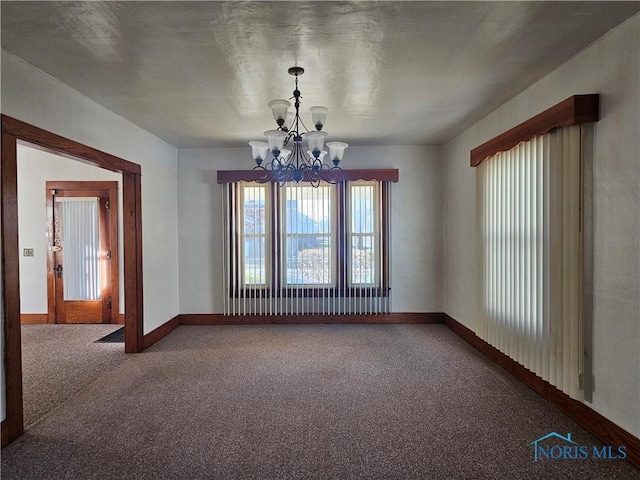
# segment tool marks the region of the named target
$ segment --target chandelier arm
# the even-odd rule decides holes
[[[279,155],[263,165],[259,165],[253,168],[253,176],[256,182],[263,183],[270,181],[277,182],[279,186],[283,186],[287,183],[293,181],[297,183],[304,181],[317,188],[321,182],[336,184],[344,181],[344,171],[337,165],[333,166],[323,163],[322,156],[318,157],[304,149],[302,137],[303,133],[313,133],[305,125],[299,114],[302,96],[298,86],[298,77],[305,71],[300,67],[293,67],[289,69],[289,73],[295,76],[295,89],[290,100],[294,100],[295,113],[290,127],[279,125],[276,129],[285,133],[283,144],[287,145],[293,142],[290,153],[286,155]],[[262,161],[263,154],[254,154],[254,159]],[[343,144],[342,151],[349,145]],[[260,144],[251,146],[259,148]]]
[[[276,182],[281,186],[285,183],[286,183],[286,171],[279,171],[277,175],[275,177]]]
[[[302,173],[306,180],[308,182],[313,185],[314,182],[318,180],[317,175],[316,177],[315,173],[308,165],[304,164],[301,168]]]
[[[303,150],[301,142],[295,142],[294,150],[295,154],[295,169],[299,169],[307,163],[307,160]]]
[[[306,126],[302,120],[300,118],[300,122],[308,134],[309,132],[310,134],[310,131]]]
[[[287,182],[291,175],[290,170],[288,165],[281,166],[283,165],[279,163],[277,170],[277,175],[276,173],[275,178],[280,187],[281,186],[282,186]]]
[[[331,183],[335,184],[344,182],[345,178],[344,171],[338,166],[334,166],[329,168],[327,172],[327,177],[331,178],[332,182]]]
[[[282,145],[286,146],[293,137],[297,135],[297,134],[298,133],[293,130],[288,130],[287,136],[285,137],[284,144]],[[278,128],[281,129],[283,128]],[[287,130],[282,130],[285,131]]]
[[[327,164],[321,163],[319,168],[316,172],[315,170],[315,175],[318,179],[318,181],[324,181],[331,184],[332,183],[330,177],[326,176],[329,170],[329,166]]]
[[[268,169],[262,166],[256,166],[252,169],[252,173],[251,177],[255,182],[260,183],[265,183],[269,181],[269,173]]]

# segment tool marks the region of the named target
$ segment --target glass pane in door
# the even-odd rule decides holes
[[[101,300],[100,271],[99,216],[99,198],[58,197],[56,201],[60,203],[60,223],[64,263],[63,278],[64,300]]]

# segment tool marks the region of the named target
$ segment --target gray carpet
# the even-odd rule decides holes
[[[107,334],[119,329],[122,325],[67,325],[55,324],[53,325],[21,325],[22,343],[24,414],[25,426],[28,428],[114,367],[126,360],[123,344],[94,344],[93,342]]]
[[[2,479],[503,479],[640,479],[640,471],[620,460],[546,460],[535,463],[529,442],[551,431],[570,433],[581,444],[599,444],[597,440],[546,402],[482,356],[441,325],[316,325],[299,326],[181,327],[142,354],[131,356],[72,398],[2,452]]]

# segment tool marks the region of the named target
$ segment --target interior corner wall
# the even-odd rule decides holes
[[[442,148],[419,146],[378,146],[374,147],[348,147],[342,168],[399,168],[399,182],[391,186],[391,307],[394,312],[442,312],[442,254],[443,209],[442,184]],[[223,313],[222,252],[222,188],[216,181],[218,169],[227,170],[251,169],[253,161],[247,148],[178,149],[178,196],[180,295],[180,311],[182,313]]]
[[[601,120],[594,125],[593,181],[589,188],[593,188],[593,239],[593,289],[585,293],[594,305],[586,314],[592,317],[592,349],[593,389],[592,408],[636,436],[640,436],[640,183],[640,15],[636,15],[554,70],[445,145],[444,178],[445,225],[444,258],[445,265],[444,308],[446,313],[473,330],[476,326],[477,284],[476,280],[478,261],[474,239],[476,235],[475,172],[469,165],[470,150],[574,94],[600,94]]]
[[[147,333],[179,314],[178,289],[177,190],[176,185],[177,163],[177,149],[172,146],[11,54],[2,49],[1,107],[2,113],[70,139],[141,165],[142,169],[142,233],[143,241],[144,333]]]
[[[20,314],[48,314],[47,293],[47,247],[49,241],[46,236],[46,225],[47,219],[45,186],[47,181],[118,181],[118,252],[123,252],[122,218],[122,174],[91,166],[57,155],[26,146],[18,145],[17,161],[18,171],[18,203],[20,271]],[[118,255],[119,271],[119,313],[124,313],[124,299],[123,254]],[[22,255],[23,248],[33,248],[35,254],[29,258]]]

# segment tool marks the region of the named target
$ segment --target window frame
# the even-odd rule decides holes
[[[271,246],[272,240],[272,221],[271,223],[272,210],[270,206],[271,200],[271,189],[262,184],[252,184],[250,188],[264,188],[264,233],[255,233],[247,234],[245,231],[246,226],[244,212],[246,193],[245,188],[240,188],[239,193],[239,201],[237,206],[239,222],[237,226],[239,230],[239,239],[238,243],[239,261],[240,268],[236,274],[239,282],[243,289],[253,289],[268,288],[271,275],[270,269],[272,254],[272,250]],[[264,247],[265,254],[264,259],[264,283],[246,283],[247,272],[246,265],[246,242],[248,238],[254,239],[261,238],[265,238]]]
[[[381,180],[361,181],[345,181],[329,186],[334,187],[332,229],[331,235],[336,247],[332,249],[333,283],[323,285],[285,284],[283,264],[286,260],[285,243],[278,237],[285,236],[283,212],[286,207],[286,198],[282,188],[276,182],[260,183],[240,180],[237,184],[250,184],[265,185],[267,190],[265,205],[270,206],[264,216],[268,219],[265,266],[266,284],[243,284],[238,273],[245,268],[239,255],[236,264],[236,272],[230,272],[232,280],[230,291],[231,298],[327,298],[389,297],[390,293],[388,265],[389,226],[388,195],[389,182]],[[374,181],[378,187],[375,217],[380,226],[375,233],[374,243],[381,251],[374,275],[376,282],[372,284],[351,284],[350,229],[351,213],[349,192],[351,185],[365,184]],[[230,217],[229,231],[231,244],[239,251],[242,236],[238,234],[237,228],[243,220],[241,213],[244,204],[238,201],[235,214]],[[243,194],[239,192],[238,197],[243,199]],[[277,209],[279,214],[273,214]]]
[[[316,189],[310,185],[301,185],[294,182],[290,182],[282,187],[275,186],[280,194],[280,199],[275,208],[279,208],[280,217],[283,221],[283,225],[279,232],[279,243],[282,250],[274,262],[279,262],[279,270],[281,278],[277,278],[277,284],[285,289],[332,289],[335,285],[338,274],[336,260],[336,256],[339,246],[337,239],[337,226],[339,223],[339,217],[336,209],[337,193],[333,185],[327,184],[321,184],[318,188],[328,188],[330,193],[329,197],[330,229],[328,233],[288,233],[287,219],[289,218],[288,205],[292,198],[287,197],[287,188],[311,188]],[[287,275],[288,253],[287,249],[290,243],[289,238],[295,241],[303,237],[316,238],[319,236],[328,237],[330,241],[330,256],[329,260],[330,270],[330,283],[287,283]],[[296,221],[294,226],[298,226]],[[296,198],[296,202],[300,199]]]
[[[371,233],[354,232],[354,228],[350,228],[347,234],[345,249],[349,254],[349,261],[347,267],[347,285],[351,288],[375,288],[382,284],[382,276],[383,266],[381,263],[382,256],[377,254],[383,252],[382,248],[384,235],[382,227],[384,223],[382,213],[382,190],[383,182],[359,180],[349,183],[346,188],[348,193],[346,199],[348,206],[345,220],[346,224],[352,227],[353,223],[354,211],[352,201],[354,198],[353,188],[371,186],[375,189],[372,196],[373,210],[373,227]],[[378,261],[374,262],[373,273],[374,282],[370,283],[360,282],[356,283],[353,278],[354,274],[353,241],[354,237],[364,238],[372,236],[374,257]]]

